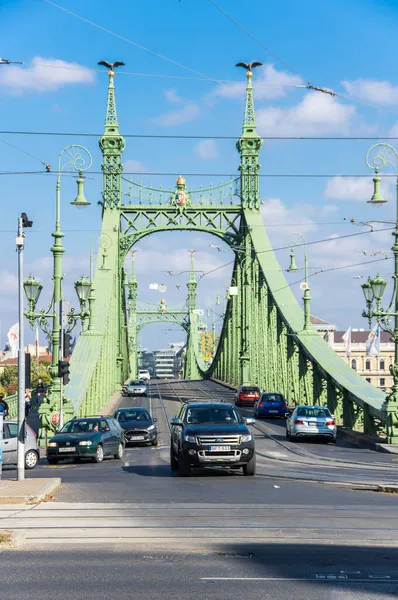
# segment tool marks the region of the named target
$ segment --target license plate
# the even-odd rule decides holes
[[[59,452],[61,453],[62,452],[75,452],[76,450],[76,448],[74,447],[68,447],[66,448],[59,448]]]
[[[278,413],[278,410],[274,410],[273,409],[269,410],[269,413]]]
[[[230,446],[210,446],[209,449],[210,452],[226,452],[230,451]]]
[[[130,440],[144,440],[145,438],[145,436],[130,436]]]

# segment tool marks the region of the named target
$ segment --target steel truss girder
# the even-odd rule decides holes
[[[232,206],[204,206],[186,207],[182,210],[175,207],[153,206],[132,206],[122,205],[119,210],[121,223],[120,246],[122,254],[127,252],[138,241],[149,234],[162,231],[190,231],[194,230],[212,234],[222,239],[228,244],[237,244],[239,240],[239,229],[241,213],[240,207]]]
[[[189,328],[189,320],[188,313],[183,311],[174,311],[168,310],[167,312],[153,311],[136,311],[137,316],[136,321],[137,333],[145,326],[154,323],[166,323],[179,325],[187,332]]]

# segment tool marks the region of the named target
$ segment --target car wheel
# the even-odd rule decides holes
[[[151,443],[152,446],[157,446],[158,442],[157,438],[155,438]]]
[[[25,455],[25,466],[27,470],[31,470],[35,468],[37,466],[39,459],[37,452],[33,450],[29,450]]]
[[[184,457],[180,454],[178,461],[178,471],[180,476],[183,477],[187,477],[191,474],[191,470],[189,464]]]
[[[104,453],[102,445],[98,445],[96,452],[94,459],[93,457],[94,462],[99,463],[103,462],[104,458]]]
[[[256,458],[255,454],[254,454],[251,460],[243,466],[243,474],[246,476],[254,476],[256,471]]]
[[[123,458],[124,452],[124,447],[122,443],[120,442],[118,446],[118,450],[116,454],[114,454],[114,458],[120,460]]]
[[[50,465],[54,465],[58,464],[59,460],[58,458],[47,458],[47,460]]]
[[[178,462],[174,455],[174,453],[172,449],[170,449],[170,467],[172,471],[177,471],[178,467]]]

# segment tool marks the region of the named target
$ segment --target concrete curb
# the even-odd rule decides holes
[[[25,543],[25,532],[23,531],[13,531],[11,534],[11,544],[14,548],[18,548],[22,547]]]
[[[5,504],[37,504],[45,500],[47,496],[56,490],[61,484],[61,478],[51,478],[36,491],[32,493],[27,492],[23,493],[17,491],[7,490],[2,494],[2,491],[0,487],[0,505]],[[34,482],[35,480],[31,478],[30,482]]]
[[[380,492],[389,493],[398,494],[398,484],[380,484],[382,485],[378,485],[378,490],[376,490]]]

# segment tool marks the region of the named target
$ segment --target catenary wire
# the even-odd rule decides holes
[[[332,178],[336,177],[345,178],[371,178],[372,174],[344,174],[334,173],[330,174],[321,173],[317,174],[289,173],[261,173],[256,177],[265,178]],[[181,175],[181,172],[145,172],[131,171],[129,172],[123,172],[123,175],[134,175],[154,177],[162,176],[167,177],[177,177]],[[43,171],[0,171],[0,175],[35,175],[58,176],[56,171],[48,173]],[[237,177],[237,173],[184,173],[184,177],[228,177],[230,178]],[[104,175],[104,171],[89,171],[89,175]],[[391,174],[387,173],[382,176],[388,178],[397,177],[397,174]],[[64,171],[63,174],[76,176],[75,171]],[[241,173],[239,177],[251,177],[251,174]]]
[[[271,55],[275,58],[283,65],[292,73],[301,77],[301,76],[296,70],[291,67],[268,47],[259,40],[249,31],[245,28],[237,21],[230,15],[212,0],[207,0],[211,4],[220,12],[250,37]]]
[[[382,228],[384,229],[371,230],[338,236],[326,238],[305,243],[303,242],[295,244],[295,247],[305,246],[336,241],[347,238],[379,232],[390,231],[396,228],[393,227]],[[215,268],[205,273],[199,277],[199,281],[204,277],[219,270],[228,266],[235,263],[235,257],[234,259]],[[291,248],[291,244],[265,250],[264,251],[256,252],[256,256],[257,255],[289,249]],[[366,261],[357,264],[365,264],[368,262],[377,262],[375,261]],[[386,260],[386,258],[381,259],[376,260]],[[313,276],[314,274],[310,275]]]
[[[142,45],[106,28],[67,9],[49,0],[43,0],[43,1],[72,16],[90,25],[107,33],[140,49],[179,67],[192,72],[208,80],[218,81],[192,68],[182,64]]]
[[[389,140],[397,140],[398,136],[384,136],[381,135],[377,136],[286,136],[258,136],[265,141],[368,141]],[[201,135],[155,134],[130,134],[128,133],[121,136],[125,138],[150,139],[204,139],[227,140],[237,140],[239,136],[235,135]],[[19,135],[48,136],[93,137],[97,138],[103,136],[103,133],[75,132],[57,132],[35,131],[0,130],[0,135]]]
[[[378,110],[381,110],[397,116],[398,113],[390,109],[388,109],[382,106],[378,106],[371,103],[364,102],[356,98],[345,95],[326,88],[320,88],[310,84],[307,77],[307,85],[298,87],[304,87],[307,89],[331,95],[345,100],[351,102]],[[224,10],[215,3],[214,0],[208,0],[213,6],[223,14],[239,28],[243,31],[259,45],[278,60],[282,64],[291,72],[296,75],[302,77],[299,73],[274,53],[250,32],[234,19]]]

